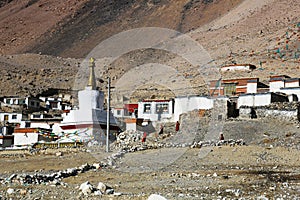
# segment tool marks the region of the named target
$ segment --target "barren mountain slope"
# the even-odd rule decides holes
[[[39,52],[46,54],[76,57],[83,57],[100,42],[116,33],[133,28],[152,26],[165,27],[186,32],[207,51],[213,64],[218,67],[230,63],[251,63],[257,65],[258,69],[252,72],[234,73],[224,72],[222,78],[241,77],[260,77],[266,84],[270,75],[279,74],[285,74],[294,77],[300,77],[299,62],[300,49],[299,40],[300,35],[299,18],[300,2],[289,0],[284,1],[276,0],[248,0],[240,1],[234,0],[222,1],[216,0],[198,1],[194,0],[166,1],[119,1],[112,3],[105,1],[68,1],[68,5],[73,5],[73,7],[51,1],[42,0],[34,1],[13,1],[0,8],[1,24],[0,32],[2,45],[0,49],[2,53],[31,52]],[[73,81],[78,79],[76,75],[80,60],[65,59],[57,57],[46,56],[50,64],[43,67],[38,64],[45,56],[28,54],[21,56],[3,56],[1,63],[3,78],[1,84],[1,95],[25,93],[37,93],[44,90],[49,86],[53,87],[72,88],[79,86]],[[132,69],[148,62],[163,64],[176,71],[177,75],[169,76],[171,85],[181,84],[177,77],[184,77],[199,95],[204,92],[198,87],[206,84],[203,80],[204,74],[201,74],[201,66],[197,69],[178,55],[174,55],[170,53],[151,49],[130,52],[124,55],[108,66],[106,62],[97,61],[97,77],[111,75],[114,84],[118,83],[120,79]],[[143,94],[154,97],[158,95],[151,93],[149,88],[158,91],[152,84],[145,86],[134,85],[143,92],[133,93],[138,98],[142,98]],[[36,69],[41,67],[46,69],[51,68],[46,74],[47,78]],[[39,13],[49,20],[37,23]],[[20,75],[22,77],[26,77],[26,81],[19,79],[20,68],[28,72]],[[21,19],[26,25],[21,25],[14,20]],[[55,17],[51,18],[54,12],[62,12]],[[63,63],[72,63],[62,69]],[[84,87],[85,81],[82,81],[79,88]],[[15,87],[14,83],[22,83],[19,87]],[[99,86],[105,91],[105,83]],[[39,25],[38,31],[32,28]],[[20,36],[13,39],[14,34]],[[135,79],[127,78],[129,82]],[[136,78],[133,73],[132,77]]]
[[[70,0],[66,1],[52,0],[53,1],[45,0],[14,0],[0,8],[0,54],[11,54],[20,53],[24,52],[24,48],[31,45],[36,44],[36,40],[41,37],[46,33],[50,33],[54,31],[65,21],[72,17],[75,17],[79,8],[82,7],[85,0]]]
[[[300,19],[300,2],[291,0],[282,1],[278,0],[246,0],[226,15],[190,33],[190,35],[202,45],[207,50],[218,65],[235,62],[240,63],[253,63],[259,67],[262,62],[261,70],[254,71],[251,75],[261,77],[266,79],[273,74],[287,74],[291,76],[300,76],[299,66],[300,44],[300,29],[299,25]],[[230,76],[237,76],[237,74],[227,74]]]
[[[23,52],[35,53],[42,52],[43,54],[58,55],[66,57],[83,57],[95,47],[99,43],[103,40],[117,33],[134,28],[141,27],[161,27],[173,29],[185,32],[197,28],[202,25],[209,22],[226,13],[242,1],[240,0],[205,0],[201,1],[189,0],[179,0],[175,1],[159,0],[136,0],[116,1],[100,0],[96,1],[92,0],[72,0],[66,1],[30,0],[22,1],[14,0],[0,9],[0,38],[1,49],[0,53],[4,54],[25,53]]]

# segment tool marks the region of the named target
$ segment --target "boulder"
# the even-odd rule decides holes
[[[26,195],[27,194],[27,190],[25,189],[21,189],[20,191],[20,195]]]
[[[82,183],[79,188],[80,191],[81,189],[81,191],[84,195],[88,195],[92,193],[93,189],[93,187],[88,181],[83,183]]]
[[[101,191],[97,190],[93,193],[95,196],[101,196],[102,195]]]
[[[63,156],[63,153],[61,152],[57,152],[56,155],[58,157]]]
[[[9,194],[10,195],[15,193],[15,190],[12,188],[8,188],[7,190],[7,194]]]
[[[114,189],[110,188],[106,190],[106,193],[107,195],[114,194]]]
[[[99,181],[97,188],[97,189],[103,193],[105,193],[105,192],[107,188],[107,187],[104,183],[100,182]]]
[[[100,167],[101,169],[101,164],[99,163],[95,163],[92,165],[97,171]]]

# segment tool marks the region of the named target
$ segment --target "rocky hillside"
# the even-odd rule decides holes
[[[176,1],[158,0],[147,0],[139,1],[135,0],[119,1],[97,0],[69,0],[64,2],[56,0],[51,1],[46,0],[0,1],[0,51],[2,55],[0,61],[0,68],[3,75],[0,86],[0,95],[27,94],[37,94],[51,87],[69,89],[81,89],[85,84],[86,73],[82,73],[80,64],[85,56],[102,41],[120,32],[142,27],[159,27],[172,29],[186,34],[202,45],[212,65],[219,67],[226,64],[239,63],[252,63],[259,68],[253,72],[237,73],[223,73],[221,78],[244,77],[260,77],[263,82],[267,83],[269,76],[276,74],[284,74],[294,77],[300,77],[299,63],[300,51],[299,39],[300,35],[299,18],[300,2],[291,0],[282,1],[278,0],[180,0]],[[182,57],[165,51],[150,49],[141,49],[124,54],[112,63],[101,60],[96,61],[98,78],[110,75],[113,81],[112,85],[120,84],[124,86],[131,85],[134,90],[128,95],[136,99],[180,95],[175,91],[183,91],[180,87],[188,85],[197,94],[205,94],[208,77],[204,74],[200,66],[194,66]],[[144,74],[136,77],[136,73],[142,73],[137,67],[149,63],[157,63],[170,67],[169,71],[157,70],[152,66],[148,66],[143,70]],[[141,79],[157,77],[157,80],[166,79],[170,82],[137,82],[137,77]],[[98,87],[105,90],[105,84],[98,83]],[[156,75],[150,74],[147,70],[156,71]],[[12,55],[24,53],[31,53],[22,55]]]
[[[33,53],[43,52],[42,54],[81,58],[85,56],[96,45],[105,39],[119,32],[139,27],[161,27],[173,29],[185,32],[196,29],[200,26],[209,22],[226,13],[242,1],[240,0],[228,0],[224,1],[216,0],[204,0],[200,1],[188,0],[169,1],[165,0],[144,0],[140,1],[136,0],[117,1],[101,0],[96,1],[90,0],[76,0],[60,1],[56,0],[52,1],[46,0],[25,0],[23,1],[13,0],[3,6],[0,10],[0,36],[1,54],[11,54],[28,52]]]

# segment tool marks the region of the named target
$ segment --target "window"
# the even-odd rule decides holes
[[[227,96],[235,95],[236,93],[236,84],[234,83],[227,83],[225,84],[224,85],[224,95],[229,95]]]
[[[218,115],[218,121],[221,121],[222,119],[222,115]]]
[[[121,110],[117,110],[117,115],[121,115]]]
[[[57,109],[58,107],[58,102],[50,102],[50,107],[53,109]]]
[[[25,128],[30,128],[31,123],[29,122],[25,122]]]
[[[4,121],[8,121],[8,119],[9,115],[4,115]]]
[[[30,104],[32,106],[34,106],[34,101],[31,101]]]
[[[143,109],[144,113],[146,113],[150,114],[151,112],[151,104],[144,104],[144,111]]]
[[[157,104],[156,107],[156,113],[159,114],[168,114],[169,112],[168,107],[169,107],[168,103],[159,103],[161,104]]]
[[[41,115],[39,114],[33,114],[33,118],[41,118]]]
[[[17,115],[12,115],[12,119],[17,119]]]

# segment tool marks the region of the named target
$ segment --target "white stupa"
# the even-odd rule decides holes
[[[94,71],[95,63],[93,58],[90,59],[89,67],[90,73],[88,83],[84,90],[79,91],[78,94],[79,107],[78,110],[71,110],[64,118],[60,126],[61,131],[62,131],[70,137],[78,138],[82,141],[86,141],[95,139],[99,142],[105,141],[106,130],[107,122],[107,111],[103,109],[104,99],[104,92],[96,90],[96,86],[95,75]],[[111,112],[110,115],[110,132],[117,131],[119,129],[115,120]]]

